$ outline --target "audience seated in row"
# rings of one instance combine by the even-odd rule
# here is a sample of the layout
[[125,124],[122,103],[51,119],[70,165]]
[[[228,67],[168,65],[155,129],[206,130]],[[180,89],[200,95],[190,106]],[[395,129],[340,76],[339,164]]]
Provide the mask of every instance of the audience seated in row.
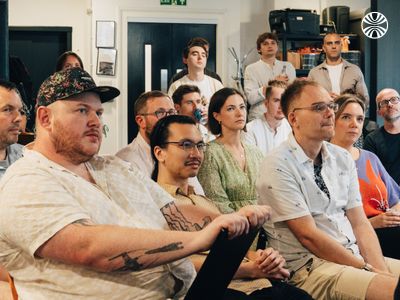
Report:
[[[17,290],[22,299],[135,299],[140,298],[155,299],[178,298],[185,294],[195,275],[193,266],[185,257],[207,250],[222,229],[228,230],[230,238],[240,235],[253,227],[260,227],[269,217],[269,209],[264,206],[247,207],[236,213],[218,216],[206,225],[195,220],[206,220],[210,218],[195,206],[181,206],[165,191],[136,168],[114,156],[97,156],[102,138],[102,103],[111,100],[120,94],[114,87],[97,86],[88,73],[77,67],[58,72],[46,79],[39,90],[37,101],[37,137],[34,144],[24,151],[24,157],[11,165],[0,182],[0,261],[14,278]],[[175,231],[184,229],[199,231],[191,232]]]

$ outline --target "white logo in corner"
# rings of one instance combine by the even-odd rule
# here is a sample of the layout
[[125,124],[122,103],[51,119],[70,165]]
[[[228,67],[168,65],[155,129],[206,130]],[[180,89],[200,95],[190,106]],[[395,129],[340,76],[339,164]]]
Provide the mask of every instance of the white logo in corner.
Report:
[[378,39],[385,35],[387,31],[389,26],[388,21],[384,15],[378,12],[370,12],[363,18],[361,24],[361,28],[364,34],[369,38],[374,39]]

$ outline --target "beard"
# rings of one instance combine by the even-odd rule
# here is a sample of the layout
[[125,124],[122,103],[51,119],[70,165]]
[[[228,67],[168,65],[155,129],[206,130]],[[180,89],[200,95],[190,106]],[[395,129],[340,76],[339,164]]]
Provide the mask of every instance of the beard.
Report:
[[17,142],[18,140],[18,135],[10,135],[8,131],[9,129],[18,128],[19,128],[19,125],[14,125],[16,126],[11,126],[7,131],[0,134],[0,149],[3,149]]
[[50,136],[52,142],[54,146],[56,153],[60,154],[75,164],[80,164],[89,161],[94,155],[98,153],[101,143],[101,133],[99,133],[99,144],[96,150],[91,147],[85,146],[82,142],[85,133],[79,134],[74,134],[60,123],[57,120],[54,124],[54,129]]
[[384,117],[384,120],[390,123],[392,123],[400,119],[400,114],[392,116],[391,115],[387,113],[388,114],[384,114],[383,119]]

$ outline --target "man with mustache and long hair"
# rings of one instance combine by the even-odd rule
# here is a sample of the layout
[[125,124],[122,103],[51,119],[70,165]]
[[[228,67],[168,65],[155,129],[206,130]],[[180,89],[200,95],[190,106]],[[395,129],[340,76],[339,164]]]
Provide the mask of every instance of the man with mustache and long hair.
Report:
[[[172,196],[177,204],[200,207],[205,210],[205,214],[211,218],[203,221],[205,225],[212,219],[221,214],[213,202],[204,196],[196,195],[193,188],[189,183],[188,178],[196,176],[204,159],[204,153],[207,145],[203,140],[202,136],[192,117],[180,115],[166,116],[157,122],[150,137],[152,156],[155,162],[155,167],[152,178]],[[247,258],[240,265],[225,295],[227,299],[234,300],[249,299],[302,300],[310,300],[311,298],[306,292],[279,281],[289,276],[289,272],[284,268],[285,261],[277,250],[270,248],[247,252]],[[207,256],[202,253],[190,257],[198,271]],[[268,279],[279,279],[272,286]]]

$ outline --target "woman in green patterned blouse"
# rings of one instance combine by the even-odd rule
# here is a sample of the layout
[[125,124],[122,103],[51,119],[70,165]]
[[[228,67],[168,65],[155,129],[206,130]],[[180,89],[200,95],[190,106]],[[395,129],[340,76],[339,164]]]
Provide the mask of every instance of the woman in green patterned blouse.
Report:
[[199,173],[198,178],[205,192],[206,196],[214,202],[222,213],[229,213],[235,211],[244,206],[257,203],[257,198],[255,184],[258,174],[258,169],[263,156],[260,150],[254,146],[243,144],[241,141],[241,130],[245,129],[246,121],[246,105],[243,97],[240,92],[232,88],[223,88],[215,93],[210,100],[208,115],[209,128],[212,134],[218,136],[216,140],[212,141],[209,145],[205,154],[205,158]]

